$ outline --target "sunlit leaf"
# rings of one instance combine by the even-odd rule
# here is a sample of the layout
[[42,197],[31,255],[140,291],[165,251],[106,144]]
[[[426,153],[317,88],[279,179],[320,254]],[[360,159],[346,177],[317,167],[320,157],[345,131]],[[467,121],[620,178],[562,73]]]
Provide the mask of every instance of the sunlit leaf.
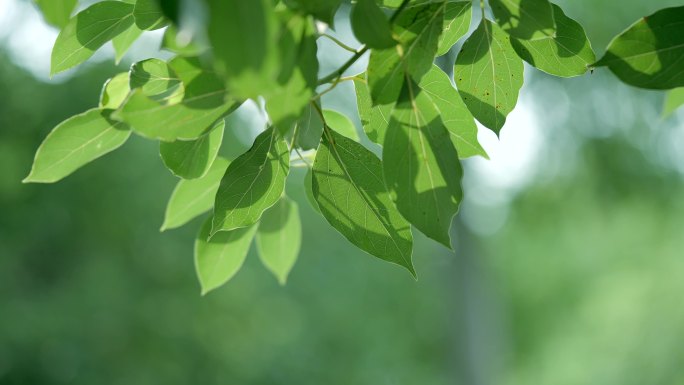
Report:
[[350,17],[351,24],[354,34],[359,41],[371,48],[383,49],[392,47],[398,43],[392,37],[392,32],[389,21],[386,16],[378,6],[374,0],[357,0],[356,4],[353,6]]
[[284,195],[275,205],[265,211],[259,223],[256,239],[257,249],[261,260],[268,270],[275,275],[281,285],[285,284],[289,273],[296,262],[300,249],[302,235],[298,205]]
[[177,28],[173,25],[169,25],[166,29],[162,38],[161,48],[185,56],[192,56],[200,54],[205,48],[196,42],[191,40],[186,40],[179,38]]
[[496,25],[485,19],[465,42],[456,60],[454,71],[454,77],[460,94],[464,102],[474,117],[484,125],[498,134],[505,122],[506,117],[514,107],[517,101],[519,91],[523,83],[523,63],[511,46],[509,36]]
[[124,123],[112,120],[109,116],[112,110],[97,108],[72,117],[57,125],[44,140],[36,152],[34,162],[30,173],[23,182],[53,183],[65,177],[84,165],[120,147],[130,137],[130,131]]
[[202,296],[228,282],[242,267],[257,229],[256,225],[219,233],[209,238],[212,223],[209,217],[201,228],[196,238],[194,250],[195,267],[201,286]]
[[664,105],[662,116],[667,117],[673,113],[684,104],[684,86],[679,88],[673,89],[667,92]]
[[129,75],[128,71],[123,73],[120,73],[109,79],[105,83],[101,92],[99,107],[111,109],[116,109],[121,106],[130,91],[129,82]]
[[117,36],[112,39],[112,42],[115,53],[115,62],[118,64],[134,42],[140,37],[143,31],[134,24],[131,24],[128,28]]
[[283,192],[287,175],[289,171],[289,150],[287,145],[274,128],[269,128],[256,138],[252,147],[245,153],[233,161],[228,168],[223,178],[215,199],[212,234],[222,231],[227,231],[251,225],[257,222],[264,211],[277,202]]
[[353,122],[345,115],[337,111],[328,109],[324,109],[323,114],[326,124],[331,128],[342,135],[346,137],[355,141],[360,142],[360,138],[355,126]]
[[382,178],[382,166],[380,160],[372,153],[360,144],[329,129],[324,135],[316,156],[313,169],[313,190],[314,196],[323,215],[330,224],[354,245],[374,256],[404,267],[415,277],[415,271],[411,262],[412,244],[412,237],[409,223],[400,215],[391,201]]
[[439,39],[438,49],[436,55],[439,56],[446,54],[455,43],[468,32],[472,15],[472,3],[468,1],[447,2],[444,14],[443,29]]
[[71,14],[77,6],[77,0],[34,0],[38,6],[45,20],[50,24],[59,28],[66,26],[69,21]]
[[225,121],[221,120],[211,131],[194,140],[188,141],[160,142],[160,155],[166,167],[175,175],[184,179],[193,179],[203,177],[208,171],[215,160],[222,142],[224,131]]
[[176,104],[182,100],[185,92],[185,88],[183,83],[169,64],[159,59],[152,58],[135,63],[131,68],[130,73],[130,88],[133,90],[140,88],[143,95],[161,104]]
[[528,40],[533,40],[546,38],[554,36],[555,31],[554,12],[549,1],[545,0],[488,0],[497,23],[507,33],[519,39]]
[[393,107],[394,103],[384,104],[380,104],[373,106],[369,89],[366,81],[354,79],[354,84],[357,100],[359,115],[364,131],[370,140],[378,144],[382,145],[389,121],[389,115]]

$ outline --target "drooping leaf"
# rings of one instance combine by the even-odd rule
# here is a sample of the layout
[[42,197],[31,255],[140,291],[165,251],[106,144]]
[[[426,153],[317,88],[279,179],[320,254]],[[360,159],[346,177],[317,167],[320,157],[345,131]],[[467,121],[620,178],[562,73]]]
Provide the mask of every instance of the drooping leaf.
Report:
[[434,64],[432,68],[421,80],[419,84],[423,94],[422,102],[432,104],[428,108],[437,110],[442,122],[449,133],[452,141],[456,148],[460,158],[465,158],[478,155],[488,158],[487,154],[480,144],[477,137],[477,129],[473,117],[464,104],[455,88],[452,85],[447,75]]
[[307,104],[297,123],[299,127],[297,133],[296,144],[301,148],[305,150],[317,148],[320,142],[323,131],[323,122],[320,116],[310,104]]
[[433,101],[412,79],[407,79],[399,99],[392,112],[383,148],[383,168],[385,181],[398,210],[406,219],[427,236],[451,248],[449,232],[452,218],[456,213],[463,195],[460,183],[462,174],[457,152],[441,119],[440,114]]
[[342,135],[346,137],[355,141],[360,142],[360,138],[355,126],[353,122],[345,115],[337,111],[328,109],[324,109],[323,114],[326,124],[331,128]]
[[334,22],[334,16],[342,1],[343,0],[285,0],[284,2],[291,8],[295,10],[300,10],[311,15],[333,27]]
[[440,36],[436,56],[441,56],[447,53],[452,46],[462,37],[468,32],[472,16],[472,3],[469,1],[457,1],[453,2],[448,2],[445,9],[442,34]]
[[374,256],[404,267],[415,277],[415,271],[411,262],[412,244],[412,236],[409,224],[398,212],[391,201],[382,177],[382,164],[376,156],[360,144],[329,129],[324,135],[313,166],[313,190],[314,196],[323,215],[330,224],[354,245]]
[[159,0],[136,0],[135,6],[133,14],[134,14],[135,23],[137,27],[143,30],[155,30],[164,27],[167,23],[159,3]]
[[209,210],[213,207],[215,196],[223,176],[229,164],[228,160],[221,157],[217,157],[212,164],[208,172],[202,177],[198,179],[186,180],[180,180],[173,191],[167,205],[164,220],[162,225],[160,231],[180,227],[196,217]]
[[128,71],[123,73],[120,73],[109,79],[104,84],[101,93],[99,106],[100,108],[115,109],[119,108],[130,92],[129,81],[129,75]]
[[460,94],[464,102],[474,117],[484,125],[498,134],[505,122],[506,117],[516,104],[519,91],[523,83],[523,62],[517,55],[510,44],[510,37],[496,25],[485,19],[465,42],[456,60],[454,71],[454,77]]
[[134,42],[140,37],[143,31],[139,28],[133,23],[124,31],[117,36],[112,39],[112,42],[115,53],[115,63],[118,64]]
[[351,24],[354,34],[359,41],[371,48],[383,49],[392,47],[398,43],[392,37],[392,30],[389,21],[386,16],[378,6],[374,0],[358,0],[352,9],[350,17]]
[[201,286],[202,296],[228,282],[242,267],[257,229],[256,225],[216,234],[209,239],[212,222],[209,217],[201,228],[196,238],[194,250],[195,267]]
[[555,32],[554,12],[549,1],[545,0],[490,0],[489,2],[497,24],[507,33],[519,39],[526,40],[532,40],[548,38],[553,36]]
[[394,48],[382,50],[372,50],[370,57],[367,72],[367,78],[371,93],[373,104],[386,104],[395,102],[402,87],[403,81],[406,73],[410,74],[416,81],[429,70],[437,53],[439,38],[443,24],[444,13],[447,2],[443,1],[435,3],[419,4],[408,7],[398,16],[393,25],[394,35],[400,44]]
[[130,73],[130,87],[132,90],[141,89],[143,95],[161,104],[175,104],[180,102],[184,98],[185,88],[183,83],[169,64],[159,59],[152,58],[135,63],[131,68]]
[[184,179],[194,179],[203,177],[209,170],[217,156],[223,137],[225,124],[225,120],[220,120],[211,131],[194,140],[188,141],[160,142],[160,155],[166,167],[175,175]]
[[608,66],[611,71],[625,83],[638,87],[650,89],[669,89],[684,86],[684,67],[682,63],[684,56],[684,35],[682,31],[684,27],[684,6],[663,9],[643,18],[635,23],[611,41],[605,54],[594,66]]
[[302,234],[298,205],[284,195],[275,205],[265,211],[259,223],[256,239],[257,249],[261,260],[268,270],[275,275],[281,285],[285,284],[289,273],[296,262],[300,249]]
[[561,8],[552,3],[556,30],[554,35],[533,40],[527,40],[511,39],[512,46],[521,58],[537,68],[552,75],[567,77],[577,76],[587,72],[588,66],[596,60],[593,50],[582,26],[578,23],[564,14]]
[[676,88],[669,91],[666,94],[664,106],[662,114],[663,118],[666,118],[683,105],[684,105],[684,87],[679,87],[681,88]]
[[133,4],[117,1],[103,1],[94,4],[73,17],[61,31],[54,44],[51,57],[51,75],[67,70],[85,61],[93,55],[95,51],[107,42],[128,29],[133,22]]
[[320,209],[317,203],[313,194],[313,185],[312,187],[313,179],[313,174],[311,168],[307,168],[307,171],[304,178],[304,182],[305,192],[307,199],[312,207],[316,212],[321,213]]
[[67,176],[84,165],[120,147],[130,137],[130,131],[124,123],[110,119],[111,110],[96,108],[70,118],[57,125],[41,144],[36,152],[34,162],[30,174],[22,181],[26,183],[30,182],[47,183],[55,182]]
[[364,131],[370,140],[378,144],[382,145],[389,121],[389,115],[395,103],[384,104],[380,104],[373,106],[369,89],[366,81],[353,79],[357,100],[357,104],[359,115]]
[[161,48],[180,55],[189,56],[198,55],[206,49],[196,42],[191,40],[186,41],[183,39],[179,38],[177,28],[173,25],[169,25],[166,29],[162,38]]
[[44,19],[50,24],[61,29],[66,26],[69,21],[71,14],[77,6],[77,0],[34,0],[43,15]]
[[275,129],[271,127],[257,137],[251,149],[233,161],[228,168],[221,182],[215,201],[212,234],[222,231],[227,231],[251,225],[257,222],[264,211],[277,202],[283,192],[287,175],[289,171],[289,150],[284,140],[280,137]]

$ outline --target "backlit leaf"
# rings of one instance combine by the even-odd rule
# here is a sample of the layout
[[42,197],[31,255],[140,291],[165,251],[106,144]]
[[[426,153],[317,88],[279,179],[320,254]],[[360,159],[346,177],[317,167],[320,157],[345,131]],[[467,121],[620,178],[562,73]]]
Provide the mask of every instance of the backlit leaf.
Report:
[[166,25],[167,22],[162,11],[159,4],[159,0],[136,0],[135,6],[133,14],[134,14],[135,23],[137,27],[143,30],[153,30],[161,28]]
[[222,142],[224,131],[225,121],[221,120],[211,131],[194,140],[188,141],[160,142],[160,155],[166,167],[175,175],[184,179],[190,179],[201,178],[207,173],[214,161],[217,155]]
[[668,91],[665,98],[665,101],[662,115],[664,118],[670,115],[684,104],[684,87],[681,87]]
[[99,107],[111,109],[116,109],[121,106],[130,91],[129,82],[129,72],[125,72],[116,75],[106,81],[101,92]]
[[299,147],[305,150],[317,148],[320,142],[323,131],[323,122],[320,116],[309,103],[305,108],[299,119],[297,124],[299,126],[297,134],[296,143]]
[[59,28],[66,26],[69,21],[71,14],[77,6],[77,0],[34,0],[38,6],[45,20],[50,24]]
[[353,79],[357,100],[357,105],[362,126],[369,139],[378,144],[382,145],[384,141],[384,137],[389,123],[389,115],[393,107],[394,103],[384,104],[380,104],[373,106],[369,89],[366,81]]
[[440,35],[438,49],[436,55],[439,56],[446,54],[455,43],[468,32],[472,15],[472,3],[469,1],[458,1],[454,2],[448,2],[445,9],[442,34]]
[[259,223],[256,239],[257,249],[261,260],[268,270],[275,275],[281,285],[285,284],[289,273],[296,262],[300,249],[302,235],[298,205],[284,195],[275,205],[265,211]]
[[135,63],[131,68],[130,73],[130,87],[132,90],[141,89],[143,95],[161,104],[175,104],[179,102],[183,99],[185,90],[184,84],[171,67],[165,62],[159,59],[152,58]]
[[345,115],[337,111],[332,110],[328,109],[323,109],[323,115],[327,125],[334,130],[348,138],[358,142],[360,142],[360,138],[355,126],[353,122]]
[[507,33],[519,39],[532,40],[547,38],[553,36],[555,32],[554,14],[550,2],[546,0],[490,0],[489,2],[497,24]]
[[140,37],[143,31],[136,26],[135,24],[131,24],[128,28],[117,36],[112,39],[112,42],[115,53],[115,62],[118,64],[134,42]]
[[354,34],[359,41],[371,48],[383,49],[392,47],[398,43],[392,37],[392,32],[389,21],[386,16],[378,6],[374,0],[358,0],[351,10],[350,20]]
[[321,212],[313,194],[313,185],[312,187],[313,179],[313,174],[311,168],[307,168],[307,171],[304,178],[304,182],[305,192],[307,199],[314,210],[319,213]]

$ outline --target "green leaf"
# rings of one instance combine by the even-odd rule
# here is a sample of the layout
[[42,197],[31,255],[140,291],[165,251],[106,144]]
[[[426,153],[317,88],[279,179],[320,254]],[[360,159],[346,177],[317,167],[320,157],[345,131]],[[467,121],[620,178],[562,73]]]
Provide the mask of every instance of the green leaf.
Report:
[[316,18],[332,26],[334,23],[334,16],[342,1],[343,0],[285,0],[286,5],[295,10],[300,10],[312,15]]
[[669,90],[666,95],[662,116],[665,118],[672,114],[676,110],[684,104],[684,87]]
[[208,171],[216,158],[223,139],[225,121],[221,120],[217,124],[210,132],[203,135],[197,139],[190,141],[160,142],[160,155],[166,167],[175,175],[184,179],[194,179],[203,177]]
[[454,2],[448,2],[444,13],[443,30],[440,36],[436,56],[441,56],[447,53],[452,46],[462,37],[468,32],[472,16],[472,3],[469,1],[458,1]]
[[353,79],[357,100],[359,115],[364,131],[370,140],[378,144],[382,145],[389,122],[389,115],[395,103],[381,104],[373,106],[370,93],[370,90],[366,81]]
[[99,106],[100,108],[115,109],[119,108],[123,102],[124,102],[130,91],[129,82],[129,75],[129,72],[120,73],[109,79],[104,84],[101,92]]
[[588,70],[588,66],[597,60],[582,26],[578,23],[564,14],[561,8],[553,4],[554,18],[557,29],[555,35],[533,40],[525,40],[511,39],[512,46],[521,58],[537,68],[552,75],[567,77],[577,76],[583,74]]
[[56,126],[44,140],[36,152],[34,162],[30,174],[22,181],[26,183],[30,182],[49,183],[55,182],[67,176],[84,165],[120,147],[130,137],[130,131],[125,123],[114,121],[109,117],[112,110],[102,109],[92,109],[84,113],[74,116]]
[[519,39],[530,40],[542,39],[552,37],[555,33],[554,13],[550,2],[546,0],[490,0],[489,2],[497,24],[507,33]]
[[478,155],[488,158],[488,156],[480,144],[477,137],[477,127],[471,114],[461,99],[458,93],[445,73],[434,64],[432,68],[422,79],[419,85],[423,92],[424,97],[423,102],[431,104],[430,110],[434,109],[438,111],[443,123],[450,135],[451,140],[456,148],[460,158],[465,158]]
[[227,231],[252,225],[258,221],[264,211],[276,203],[284,191],[285,181],[289,171],[289,151],[286,143],[277,133],[275,129],[271,127],[257,137],[251,149],[233,161],[228,168],[223,178],[215,199],[212,234],[222,231]]
[[198,55],[206,49],[194,41],[189,40],[179,39],[177,28],[173,25],[169,25],[165,31],[162,40],[161,49],[176,53],[180,55],[189,56]]
[[228,160],[221,157],[217,157],[206,174],[202,177],[198,179],[186,180],[180,180],[173,191],[169,200],[166,208],[164,221],[161,227],[160,231],[180,227],[196,217],[209,210],[213,207],[215,196],[220,184],[220,182],[229,164]]
[[155,30],[164,27],[167,23],[161,8],[160,8],[158,0],[136,0],[135,6],[133,14],[137,27],[143,30]]
[[332,110],[328,109],[323,109],[323,115],[328,126],[340,134],[346,137],[355,141],[360,142],[360,137],[353,122],[345,115],[337,111]]
[[77,6],[77,0],[34,0],[43,15],[44,19],[50,24],[61,29],[66,26],[69,21],[71,14]]
[[382,178],[382,164],[376,156],[360,144],[331,130],[327,130],[318,149],[313,168],[313,193],[323,215],[330,224],[354,245],[374,256],[404,267],[415,277],[415,271],[411,262],[412,244],[412,237],[409,223],[401,216],[392,203]]
[[514,107],[517,101],[518,93],[523,83],[523,63],[513,49],[510,43],[510,37],[506,34],[496,25],[485,19],[465,42],[456,60],[454,71],[454,76],[457,87],[464,102],[474,117],[484,125],[498,134],[503,126],[507,115]]
[[351,24],[354,34],[359,41],[371,48],[384,49],[395,46],[397,43],[392,37],[392,31],[389,21],[383,12],[378,6],[374,0],[358,0],[352,9],[350,17]]
[[301,148],[305,150],[317,148],[320,142],[323,131],[323,122],[320,116],[309,103],[305,108],[298,121],[299,128],[297,133],[296,144]]
[[313,176],[312,169],[308,167],[304,179],[305,195],[311,206],[316,212],[321,213],[320,209],[317,203],[313,194],[313,185],[312,187],[313,179],[312,181]]
[[112,42],[115,53],[115,61],[117,65],[134,42],[140,37],[143,31],[136,26],[135,24],[131,24],[127,29],[117,36],[112,39]]
[[367,72],[367,77],[372,99],[374,105],[391,103],[395,102],[401,90],[405,74],[410,74],[417,82],[422,75],[430,69],[438,48],[440,34],[442,29],[444,13],[447,1],[436,3],[421,4],[408,7],[401,13],[393,25],[394,29],[394,34],[400,45],[395,48],[380,50],[372,50],[370,57]]
[[440,114],[433,101],[413,80],[407,78],[400,98],[392,112],[390,123],[383,148],[383,168],[385,181],[390,191],[390,195],[400,213],[411,223],[427,236],[441,243],[451,249],[449,231],[452,220],[458,209],[463,193],[460,185],[462,174],[457,152],[441,119]]
[[301,223],[297,204],[284,195],[275,205],[265,211],[259,223],[256,239],[257,248],[261,261],[265,266],[278,280],[281,285],[285,284],[289,273],[296,262],[300,249],[302,235],[301,230]]
[[52,51],[51,62],[51,75],[67,70],[85,61],[93,55],[95,51],[107,42],[128,29],[133,22],[133,4],[117,1],[103,1],[94,4],[73,17],[61,31],[56,40]]
[[130,73],[130,87],[132,90],[141,89],[143,95],[161,104],[174,104],[178,103],[183,99],[185,91],[184,84],[171,67],[165,62],[159,59],[152,58],[135,63],[131,68]]
[[211,227],[211,218],[208,218],[200,229],[195,241],[194,253],[195,267],[201,286],[202,296],[228,282],[242,267],[257,229],[256,225],[217,234],[209,239]]
[[684,67],[681,62],[684,57],[684,37],[682,20],[684,20],[684,6],[679,7],[665,8],[639,20],[611,41],[605,54],[594,66],[607,66],[622,81],[633,86],[650,89],[669,89],[684,86]]

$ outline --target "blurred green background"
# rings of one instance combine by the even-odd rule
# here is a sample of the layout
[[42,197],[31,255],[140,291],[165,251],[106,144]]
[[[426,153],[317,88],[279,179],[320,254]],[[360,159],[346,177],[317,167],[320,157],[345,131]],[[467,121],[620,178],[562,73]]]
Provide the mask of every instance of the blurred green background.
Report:
[[[528,68],[520,103],[497,141],[487,132],[480,133],[492,160],[466,160],[465,201],[454,225],[455,255],[418,235],[414,256],[419,282],[398,268],[366,255],[351,246],[308,206],[302,189],[303,169],[292,172],[287,191],[300,205],[305,235],[301,255],[285,287],[280,287],[251,251],[244,268],[224,287],[201,298],[192,260],[193,237],[201,218],[179,230],[158,233],[166,201],[176,181],[159,160],[157,144],[134,136],[125,146],[54,185],[21,185],[37,146],[56,123],[96,105],[102,81],[137,60],[154,54],[159,35],[142,42],[127,62],[115,67],[107,51],[74,73],[50,80],[46,78],[50,47],[56,33],[44,25],[30,2],[3,0],[0,4],[0,257],[0,384],[483,384],[620,384],[684,384],[684,182],[684,112],[664,120],[660,116],[663,93],[626,87],[604,69],[573,79],[556,79]],[[610,38],[640,17],[681,1],[563,0],[559,5],[584,25],[599,57]],[[249,110],[230,120],[224,153],[233,155],[253,138]],[[325,105],[355,115],[354,94],[346,84],[326,99]],[[328,43],[321,43],[323,73],[345,58]],[[338,16],[338,35],[352,44],[344,7]]]

